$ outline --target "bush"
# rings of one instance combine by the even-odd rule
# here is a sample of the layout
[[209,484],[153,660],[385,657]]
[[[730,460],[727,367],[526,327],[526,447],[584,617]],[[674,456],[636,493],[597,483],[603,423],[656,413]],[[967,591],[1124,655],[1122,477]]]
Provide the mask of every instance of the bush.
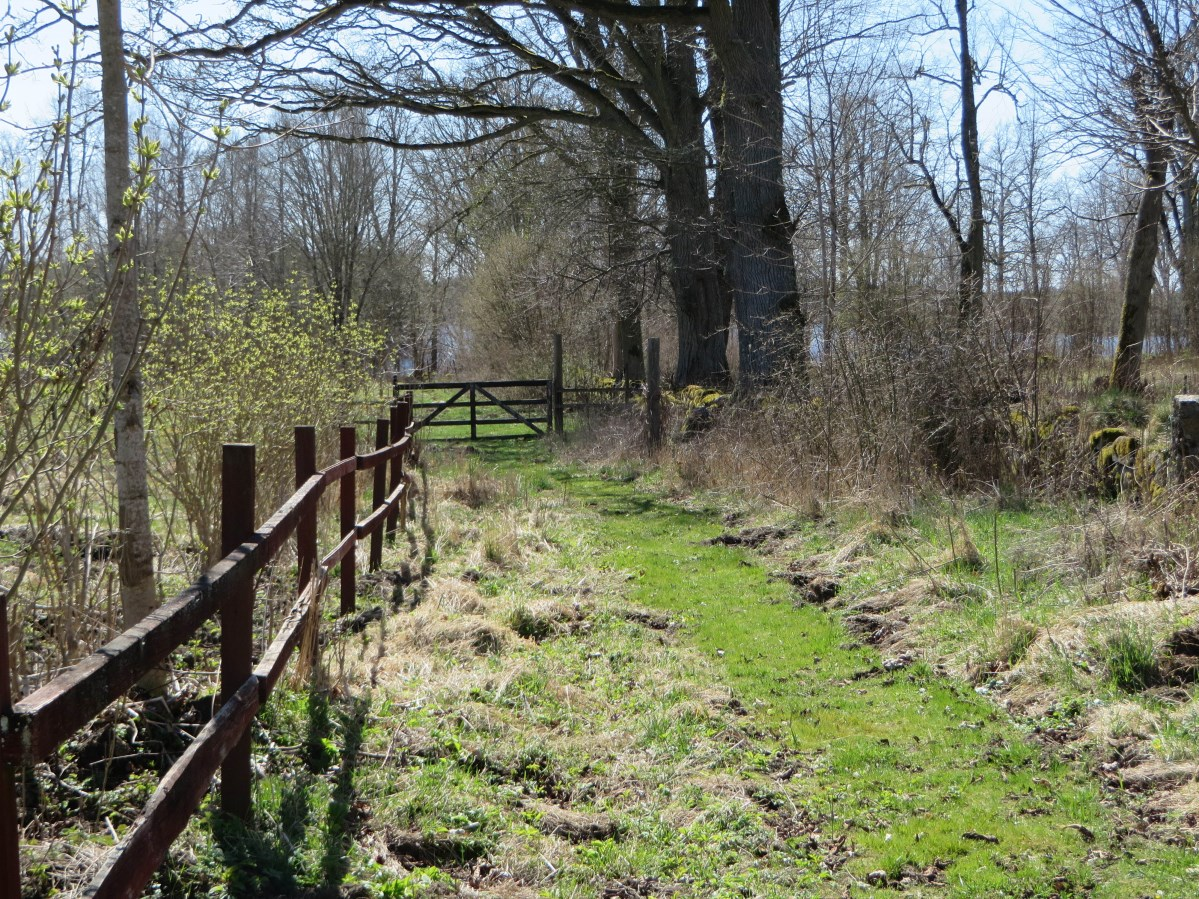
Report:
[[151,466],[160,486],[182,506],[195,539],[213,562],[219,549],[219,492],[222,443],[255,443],[258,448],[258,506],[261,519],[292,492],[294,482],[293,427],[313,424],[326,447],[325,457],[335,456],[334,426],[353,419],[351,403],[361,395],[379,338],[367,327],[351,324],[335,327],[332,299],[298,286],[283,290],[247,288],[221,292],[210,283],[199,283],[166,308],[158,337],[146,359],[147,411],[151,433]]

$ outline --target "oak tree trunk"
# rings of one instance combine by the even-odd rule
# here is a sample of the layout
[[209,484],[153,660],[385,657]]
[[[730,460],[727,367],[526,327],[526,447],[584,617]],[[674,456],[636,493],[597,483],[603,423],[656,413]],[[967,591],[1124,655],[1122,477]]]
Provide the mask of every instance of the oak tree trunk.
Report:
[[612,293],[613,337],[613,357],[612,376],[619,384],[628,381],[642,382],[645,376],[642,343],[641,308],[638,280],[635,276],[638,244],[636,199],[633,188],[636,172],[622,141],[617,139],[600,144],[607,156],[604,175],[606,182],[603,197],[607,230],[607,262]]
[[729,376],[727,353],[730,301],[720,283],[716,257],[716,244],[701,147],[668,164],[665,171],[666,237],[670,259],[670,280],[676,304],[678,351],[674,379],[676,385],[696,384],[713,385],[727,383]]
[[699,90],[699,75],[693,42],[687,36],[667,35],[661,108],[666,147],[659,165],[663,185],[666,214],[665,236],[670,260],[670,282],[675,300],[678,350],[673,382],[677,385],[695,384],[718,385],[729,382],[727,349],[732,302],[720,276],[716,230],[708,184],[703,120],[704,106]]
[[714,129],[717,135],[717,193],[722,207],[725,265],[738,328],[739,388],[748,391],[769,382],[789,358],[798,367],[806,362],[806,348],[802,336],[805,321],[800,306],[791,238],[794,228],[786,201],[782,173],[783,108],[780,57],[781,26],[778,0],[715,0],[710,6],[708,33],[718,72],[715,81],[720,87],[719,109],[714,115]]

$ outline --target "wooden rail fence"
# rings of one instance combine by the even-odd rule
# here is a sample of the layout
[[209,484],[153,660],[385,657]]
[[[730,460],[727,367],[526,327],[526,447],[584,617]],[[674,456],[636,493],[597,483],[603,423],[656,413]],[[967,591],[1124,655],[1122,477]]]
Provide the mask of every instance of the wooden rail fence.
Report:
[[[222,474],[222,559],[187,589],[86,658],[15,704],[11,697],[7,603],[0,591],[0,899],[21,899],[17,772],[43,761],[108,706],[156,668],[214,614],[220,612],[220,708],[160,781],[151,799],[85,890],[87,897],[135,899],[145,887],[209,789],[216,770],[221,769],[221,807],[225,812],[247,819],[251,800],[250,726],[259,708],[266,702],[307,628],[318,627],[320,606],[332,567],[340,563],[340,600],[342,614],[355,610],[356,546],[369,537],[369,564],[373,570],[381,565],[384,535],[404,526],[407,501],[414,483],[405,466],[416,458],[416,424],[410,394],[391,404],[389,418],[376,420],[375,449],[359,453],[353,426],[340,429],[340,460],[318,471],[315,428],[295,428],[295,493],[258,528],[254,529],[255,449],[252,445],[225,445]],[[275,558],[294,533],[299,571],[296,600],[256,666],[251,658],[255,575]],[[317,556],[317,516],[320,497],[335,483],[340,490],[340,542],[322,558]],[[371,512],[358,521],[356,473],[372,471]]]

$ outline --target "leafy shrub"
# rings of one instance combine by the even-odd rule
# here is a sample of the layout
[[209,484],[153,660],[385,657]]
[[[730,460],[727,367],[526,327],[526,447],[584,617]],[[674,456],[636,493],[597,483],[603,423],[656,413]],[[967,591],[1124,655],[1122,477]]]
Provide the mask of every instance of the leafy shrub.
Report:
[[353,419],[351,403],[361,392],[380,339],[369,328],[351,323],[335,327],[332,299],[295,285],[284,291],[250,287],[220,292],[210,281],[194,285],[164,310],[158,338],[146,359],[146,382],[152,392],[146,406],[152,432],[152,468],[162,487],[181,505],[195,537],[211,562],[219,550],[219,488],[222,443],[255,443],[257,447],[259,511],[274,509],[294,488],[293,427],[314,424],[327,447],[335,447],[334,426]]

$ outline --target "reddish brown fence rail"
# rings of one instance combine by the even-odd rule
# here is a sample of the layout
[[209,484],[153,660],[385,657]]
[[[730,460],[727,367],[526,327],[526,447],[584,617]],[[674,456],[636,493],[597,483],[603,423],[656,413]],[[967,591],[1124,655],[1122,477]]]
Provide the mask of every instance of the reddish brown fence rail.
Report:
[[[38,764],[163,661],[217,611],[221,613],[221,707],[160,782],[149,802],[84,892],[102,899],[139,896],[208,790],[218,766],[222,771],[221,807],[225,812],[246,818],[250,810],[250,724],[280,678],[307,627],[315,627],[332,566],[341,563],[341,612],[354,611],[357,544],[370,537],[370,567],[380,566],[384,534],[404,525],[406,504],[414,482],[404,467],[417,456],[411,394],[392,404],[389,419],[377,419],[374,451],[357,453],[354,428],[342,428],[339,461],[317,471],[315,429],[295,428],[296,492],[258,528],[254,529],[254,446],[226,445],[222,475],[222,559],[187,589],[97,651],[19,702],[12,703],[8,658],[9,641],[6,600],[0,591],[0,899],[19,899],[21,892],[16,770]],[[298,574],[297,598],[256,668],[251,658],[254,576],[273,560],[294,533],[297,543]],[[341,541],[321,559],[317,558],[318,499],[334,484],[339,484]],[[356,472],[373,471],[372,511],[358,521]]]

